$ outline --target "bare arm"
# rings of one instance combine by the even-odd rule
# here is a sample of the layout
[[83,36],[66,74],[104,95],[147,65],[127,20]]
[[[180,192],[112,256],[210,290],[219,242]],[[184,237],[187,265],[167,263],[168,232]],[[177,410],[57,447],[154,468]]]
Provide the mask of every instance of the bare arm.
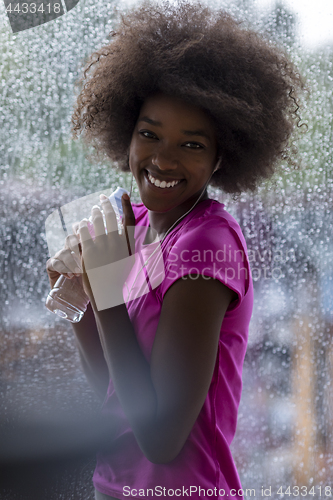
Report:
[[97,394],[104,400],[109,382],[109,373],[101,344],[94,314],[91,306],[89,302],[86,312],[80,322],[71,324],[75,333],[80,356],[84,372],[90,384]]
[[154,463],[167,463],[177,456],[184,444],[197,418],[206,397],[212,377],[216,359],[218,342],[221,325],[227,307],[236,294],[217,280],[200,278],[194,281],[189,279],[176,281],[165,294],[160,318],[153,346],[150,364],[146,360],[139,346],[125,305],[94,312],[98,321],[106,359],[118,398],[129,421],[139,445],[146,457]]

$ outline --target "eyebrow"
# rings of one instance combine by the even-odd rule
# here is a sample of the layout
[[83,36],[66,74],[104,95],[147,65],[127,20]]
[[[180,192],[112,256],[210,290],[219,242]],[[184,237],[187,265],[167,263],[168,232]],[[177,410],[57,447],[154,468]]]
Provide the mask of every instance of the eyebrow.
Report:
[[[193,136],[200,136],[204,137],[210,141],[212,140],[205,130],[201,129],[197,129],[199,130],[181,130],[181,131],[184,135]],[[162,127],[162,123],[158,121],[156,121],[146,116],[144,116],[138,120],[138,122],[142,121],[158,127]]]

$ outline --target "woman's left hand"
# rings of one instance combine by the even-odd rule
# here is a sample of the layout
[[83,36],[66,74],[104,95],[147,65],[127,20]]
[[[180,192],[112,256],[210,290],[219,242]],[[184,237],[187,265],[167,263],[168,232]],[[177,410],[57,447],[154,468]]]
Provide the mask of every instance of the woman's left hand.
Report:
[[134,238],[135,218],[129,198],[125,193],[122,198],[122,203],[124,215],[123,220],[124,227],[121,236],[118,232],[117,220],[110,201],[104,194],[100,196],[102,208],[105,216],[107,235],[105,230],[102,212],[98,206],[92,207],[92,222],[95,235],[95,240],[91,235],[88,228],[88,219],[83,219],[78,226],[78,234],[80,239],[82,251],[81,259],[83,271],[83,285],[95,312],[110,308],[125,302],[123,298],[123,286],[135,260],[135,243]]

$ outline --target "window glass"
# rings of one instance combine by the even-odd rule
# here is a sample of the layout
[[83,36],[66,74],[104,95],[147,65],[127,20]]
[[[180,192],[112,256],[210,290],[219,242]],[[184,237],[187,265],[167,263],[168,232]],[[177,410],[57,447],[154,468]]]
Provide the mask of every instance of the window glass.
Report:
[[[255,290],[255,302],[243,375],[243,393],[239,411],[238,426],[232,449],[244,490],[255,489],[255,497],[282,498],[282,493],[296,495],[297,484],[304,498],[329,497],[333,471],[332,428],[332,395],[333,353],[331,340],[333,325],[332,165],[332,82],[333,42],[329,23],[333,8],[329,2],[241,0],[219,4],[266,33],[275,42],[283,45],[306,78],[311,91],[300,111],[302,121],[308,125],[307,133],[299,133],[297,160],[301,168],[293,169],[287,167],[253,194],[245,194],[236,199],[210,189],[210,195],[226,204],[226,209],[239,221],[248,245]],[[114,26],[115,8],[126,9],[127,3],[82,0],[65,14],[40,26],[12,33],[4,3],[0,8],[0,111],[0,382],[0,422],[3,429],[18,428],[22,422],[48,422],[57,416],[80,415],[94,418],[100,407],[83,374],[70,323],[51,314],[44,306],[49,287],[45,266],[49,256],[45,232],[45,220],[58,207],[91,193],[120,186],[130,189],[130,177],[112,170],[107,161],[96,164],[87,159],[88,149],[81,140],[73,141],[70,134],[70,120],[77,90],[74,84],[88,55],[109,41],[107,36]],[[95,457],[86,456],[64,469],[56,469],[51,483],[45,482],[49,498],[92,499],[91,475]],[[10,481],[2,486],[1,498],[12,498]],[[135,185],[133,200],[140,201]],[[0,458],[6,464],[6,447]]]

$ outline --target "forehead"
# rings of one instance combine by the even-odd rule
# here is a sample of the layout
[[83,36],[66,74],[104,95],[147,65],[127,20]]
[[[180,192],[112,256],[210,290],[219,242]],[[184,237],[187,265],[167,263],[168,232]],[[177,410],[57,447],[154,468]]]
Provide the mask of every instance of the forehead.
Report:
[[182,128],[199,128],[197,127],[203,128],[215,136],[215,126],[213,120],[205,110],[197,106],[180,99],[180,98],[171,96],[161,93],[157,93],[146,99],[140,110],[139,119],[146,115],[152,120],[160,122],[162,126],[170,124],[178,124]]

